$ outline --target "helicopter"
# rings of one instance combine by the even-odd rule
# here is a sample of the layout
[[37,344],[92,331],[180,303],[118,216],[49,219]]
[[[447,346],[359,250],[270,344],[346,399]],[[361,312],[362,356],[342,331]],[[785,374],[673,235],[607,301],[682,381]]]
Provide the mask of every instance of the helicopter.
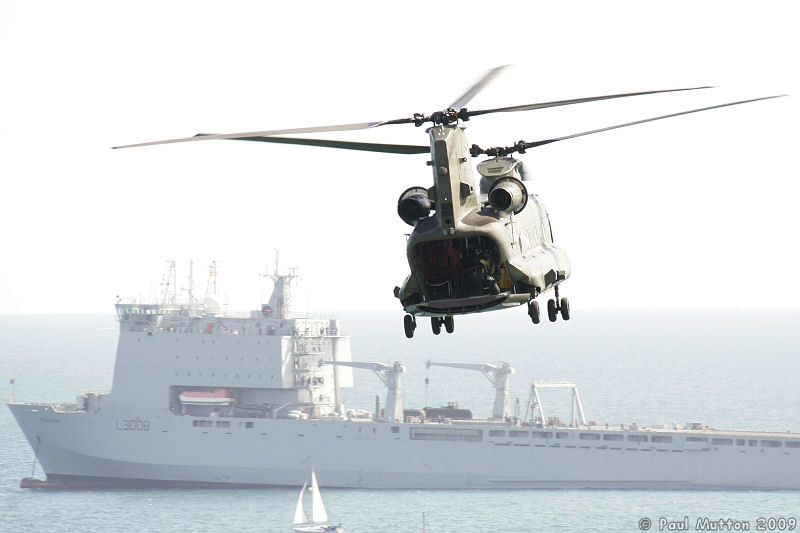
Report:
[[[504,69],[505,65],[490,70],[452,103],[441,111],[392,120],[228,134],[200,134],[190,137],[118,146],[113,148],[125,148],[193,141],[225,139],[301,145],[409,155],[429,153],[434,185],[411,187],[402,192],[397,203],[398,216],[413,228],[407,240],[406,252],[410,273],[394,293],[406,313],[403,322],[405,337],[412,338],[417,327],[417,317],[430,317],[432,332],[438,336],[443,328],[450,334],[454,331],[454,315],[470,314],[526,305],[529,317],[534,324],[541,323],[542,315],[537,298],[551,290],[554,296],[547,300],[548,321],[570,320],[569,298],[559,296],[559,286],[570,277],[571,267],[567,254],[554,243],[549,215],[538,196],[528,191],[529,176],[522,161],[511,156],[547,144],[687,114],[785,96],[777,95],[732,102],[689,110],[533,142],[519,141],[512,145],[484,148],[468,144],[465,133],[466,122],[479,115],[524,111],[644,95],[712,88],[708,86],[614,94],[471,111],[466,105]],[[358,130],[399,124],[428,125],[429,145],[385,144],[283,136],[287,135]],[[477,164],[477,178],[469,161],[482,155],[489,157]]]

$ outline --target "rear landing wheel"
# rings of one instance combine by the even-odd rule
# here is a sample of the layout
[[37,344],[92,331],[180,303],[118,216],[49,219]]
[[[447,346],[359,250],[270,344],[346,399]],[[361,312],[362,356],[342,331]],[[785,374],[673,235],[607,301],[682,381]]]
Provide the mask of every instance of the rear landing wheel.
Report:
[[404,328],[405,334],[407,338],[412,338],[414,335],[414,331],[416,328],[416,323],[414,317],[407,313],[404,317]]
[[448,333],[453,333],[454,329],[454,319],[452,315],[449,315],[444,318],[444,325],[447,332]]
[[570,317],[570,309],[568,299],[564,296],[560,301],[560,313],[563,320],[567,321]]
[[431,323],[432,331],[434,335],[439,335],[441,331],[443,320],[441,317],[431,317]]

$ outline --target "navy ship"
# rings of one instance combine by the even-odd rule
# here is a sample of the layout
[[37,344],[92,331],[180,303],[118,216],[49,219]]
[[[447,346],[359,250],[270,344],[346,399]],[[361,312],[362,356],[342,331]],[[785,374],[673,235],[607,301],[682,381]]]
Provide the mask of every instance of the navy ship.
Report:
[[[479,420],[456,405],[433,409],[404,409],[401,383],[403,364],[352,361],[350,338],[342,334],[340,322],[332,317],[294,316],[290,310],[291,283],[296,273],[275,273],[271,298],[258,309],[239,315],[224,313],[213,299],[151,302],[117,301],[116,310],[120,328],[112,388],[109,393],[86,392],[71,404],[12,402],[8,404],[46,475],[45,480],[23,479],[23,487],[85,488],[148,486],[301,486],[312,466],[328,487],[401,489],[617,488],[636,489],[800,489],[800,434],[714,430],[701,425],[644,427],[631,426],[601,427],[586,422],[575,385],[538,383],[538,387],[565,386],[574,388],[574,413],[567,423],[544,414],[536,385],[531,389],[529,417],[514,417],[509,408],[509,364],[433,363],[428,364],[483,371],[497,387],[492,418]],[[343,409],[339,389],[353,387],[353,368],[372,369],[388,387],[383,407],[372,412]]]

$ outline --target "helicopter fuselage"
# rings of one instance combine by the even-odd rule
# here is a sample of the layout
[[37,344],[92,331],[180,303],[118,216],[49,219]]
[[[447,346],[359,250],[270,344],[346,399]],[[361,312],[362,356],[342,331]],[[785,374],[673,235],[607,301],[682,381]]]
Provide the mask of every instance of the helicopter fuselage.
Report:
[[565,252],[553,244],[549,218],[542,202],[534,195],[528,193],[523,183],[524,171],[520,162],[507,156],[487,160],[479,165],[480,178],[475,180],[462,124],[434,126],[428,130],[430,135],[434,186],[426,191],[432,209],[415,220],[405,220],[415,226],[407,241],[407,255],[410,274],[395,292],[406,312],[413,315],[439,317],[488,311],[525,304],[569,277],[570,265]]

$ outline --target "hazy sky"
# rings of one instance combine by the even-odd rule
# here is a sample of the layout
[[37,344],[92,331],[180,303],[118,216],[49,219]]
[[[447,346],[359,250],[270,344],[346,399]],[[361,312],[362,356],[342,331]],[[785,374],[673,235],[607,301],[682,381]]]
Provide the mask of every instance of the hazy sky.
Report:
[[[800,86],[796,2],[594,2],[218,2],[3,1],[0,5],[0,154],[2,246],[0,250],[0,312],[109,312],[116,295],[131,297],[157,295],[166,261],[176,259],[183,279],[193,258],[198,292],[203,292],[208,261],[220,261],[220,283],[233,308],[253,308],[263,296],[259,275],[280,248],[282,264],[300,267],[303,278],[295,307],[316,310],[400,308],[391,291],[407,274],[404,233],[409,229],[396,215],[396,199],[406,187],[432,183],[425,156],[386,155],[222,140],[112,151],[110,146],[211,132],[230,132],[399,118],[446,107],[491,66],[515,64],[469,105],[475,109],[631,91],[710,85],[716,89],[474,118],[467,131],[470,141],[487,146],[554,137],[661,114],[753,97],[789,93],[790,97],[703,113],[559,143],[530,151],[523,159],[535,180],[530,186],[549,208],[556,241],[571,255],[572,277],[562,288],[574,308],[667,307],[797,307],[800,296],[798,129]],[[427,144],[426,132],[410,125],[337,136],[374,142]]]

